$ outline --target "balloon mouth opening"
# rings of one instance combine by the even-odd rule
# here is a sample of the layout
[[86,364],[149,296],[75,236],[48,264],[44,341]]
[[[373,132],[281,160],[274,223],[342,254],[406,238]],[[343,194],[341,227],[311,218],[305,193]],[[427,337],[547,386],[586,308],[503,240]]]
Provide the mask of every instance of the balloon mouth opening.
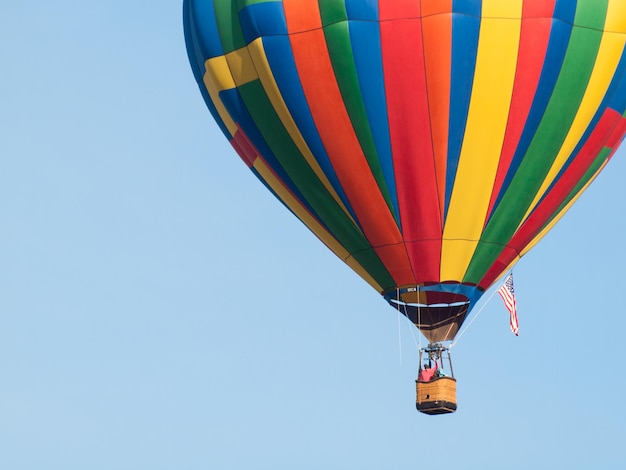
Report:
[[410,287],[398,288],[384,294],[385,299],[393,306],[403,307],[404,306],[416,308],[458,307],[471,304],[473,299],[462,293],[446,291],[420,286],[414,286]]
[[426,303],[403,302],[402,300],[398,300],[394,298],[388,300],[390,304],[395,305],[401,306],[405,306],[420,308],[435,307],[433,308],[442,307],[453,307],[465,305],[469,305],[470,301],[468,299],[464,301],[458,301],[447,303],[443,302],[433,303],[428,304]]
[[453,340],[477,299],[483,293],[475,286],[470,286],[457,283],[441,283],[436,285],[422,286],[411,286],[392,289],[383,294],[387,302],[395,309],[411,321],[431,343]]

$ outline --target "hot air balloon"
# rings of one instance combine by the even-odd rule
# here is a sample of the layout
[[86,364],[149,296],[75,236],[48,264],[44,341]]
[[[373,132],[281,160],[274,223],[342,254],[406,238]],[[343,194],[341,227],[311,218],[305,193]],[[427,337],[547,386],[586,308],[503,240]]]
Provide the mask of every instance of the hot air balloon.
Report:
[[[626,133],[626,53],[626,2],[622,0],[184,0],[184,30],[191,67],[210,112],[242,160],[270,191],[344,262],[414,324],[430,343],[422,352],[440,366],[447,347],[480,297],[550,230],[608,163]],[[434,414],[456,410],[454,377],[447,376],[446,385],[426,392],[418,380],[418,410]]]

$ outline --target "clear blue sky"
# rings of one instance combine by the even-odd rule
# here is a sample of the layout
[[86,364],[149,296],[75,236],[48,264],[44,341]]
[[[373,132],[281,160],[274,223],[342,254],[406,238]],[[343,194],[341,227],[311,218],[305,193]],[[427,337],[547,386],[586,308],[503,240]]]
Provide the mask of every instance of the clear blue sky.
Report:
[[626,322],[623,303],[626,173],[625,150],[620,150],[604,172],[558,226],[514,269],[521,328],[519,338],[509,333],[507,312],[495,296],[453,350],[460,409],[451,416],[428,417],[413,408],[418,349],[409,328],[378,295],[329,252],[258,183],[219,132],[201,98],[186,59],[180,1],[112,0],[101,2],[32,0],[0,4],[0,468],[13,470],[262,469],[403,469],[436,465],[474,469],[626,469],[626,425],[623,332]]

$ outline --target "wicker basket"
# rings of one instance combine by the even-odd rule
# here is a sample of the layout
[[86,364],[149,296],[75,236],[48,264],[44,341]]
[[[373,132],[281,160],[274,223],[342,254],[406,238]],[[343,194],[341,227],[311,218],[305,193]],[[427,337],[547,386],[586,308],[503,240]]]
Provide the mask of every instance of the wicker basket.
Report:
[[427,382],[420,381],[416,381],[416,408],[421,412],[428,414],[436,414],[451,413],[455,411],[457,407],[456,400],[456,380],[451,377],[439,377]]

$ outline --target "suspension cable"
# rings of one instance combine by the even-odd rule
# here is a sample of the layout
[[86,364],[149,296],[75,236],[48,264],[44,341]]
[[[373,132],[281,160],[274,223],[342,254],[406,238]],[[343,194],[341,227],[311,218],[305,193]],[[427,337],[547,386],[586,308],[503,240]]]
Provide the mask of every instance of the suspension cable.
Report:
[[[417,290],[417,313],[418,325],[422,326],[421,325],[421,311],[420,294],[419,285],[416,286]],[[422,337],[421,330],[420,333],[418,337],[419,344],[419,348],[421,351],[422,347],[422,340],[421,335]],[[419,326],[418,329],[419,331]]]
[[[402,351],[401,330],[401,322],[400,324],[401,318],[400,304],[401,303],[397,302],[397,309],[398,317],[397,315],[398,323],[398,335],[399,353],[400,365],[402,365]],[[397,287],[396,290],[396,299],[399,300],[400,293],[399,292],[399,287]]]
[[416,328],[412,328],[416,326],[412,322],[408,322],[408,327],[410,332],[413,339],[414,344],[417,349],[421,349],[421,335],[418,343],[418,340],[415,334],[415,329],[418,329]]
[[476,313],[473,317],[471,321],[466,325],[456,338],[450,345],[449,348],[453,348],[463,335],[469,328],[479,315],[489,303],[493,297],[497,292],[497,289],[495,289],[487,300]]

